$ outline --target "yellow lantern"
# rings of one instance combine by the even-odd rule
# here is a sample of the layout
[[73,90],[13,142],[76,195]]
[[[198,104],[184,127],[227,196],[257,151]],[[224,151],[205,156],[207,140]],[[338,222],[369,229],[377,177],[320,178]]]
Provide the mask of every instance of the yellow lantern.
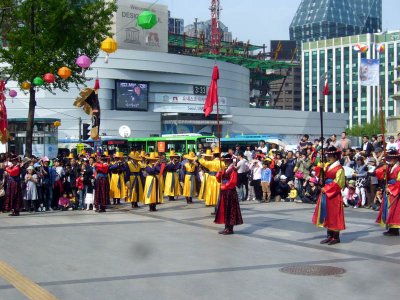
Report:
[[57,74],[61,77],[61,78],[66,79],[70,77],[72,73],[71,69],[68,69],[70,68],[64,66],[59,69]]
[[59,127],[61,124],[61,122],[59,121],[55,121],[53,124],[54,127]]
[[29,90],[31,86],[31,84],[27,81],[26,81],[21,84],[21,88],[24,90]]
[[113,53],[117,50],[118,46],[116,41],[113,39],[109,37],[103,41],[102,40],[100,49],[107,53],[106,55],[105,62],[106,63],[108,63],[109,54]]

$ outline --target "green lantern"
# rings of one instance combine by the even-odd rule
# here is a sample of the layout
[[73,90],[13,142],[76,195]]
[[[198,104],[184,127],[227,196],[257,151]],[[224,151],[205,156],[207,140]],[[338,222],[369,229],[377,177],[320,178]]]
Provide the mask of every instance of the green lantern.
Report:
[[137,25],[144,29],[150,29],[154,27],[157,23],[157,17],[155,13],[151,12],[151,11],[146,10],[139,14],[139,15],[137,19]]
[[43,79],[41,77],[37,77],[33,79],[33,84],[36,86],[42,86],[44,83]]

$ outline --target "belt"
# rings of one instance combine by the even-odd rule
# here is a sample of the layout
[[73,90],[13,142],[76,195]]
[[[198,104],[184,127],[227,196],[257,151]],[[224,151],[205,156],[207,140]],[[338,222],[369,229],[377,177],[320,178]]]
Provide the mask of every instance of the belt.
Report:
[[189,175],[195,175],[195,173],[193,172],[187,172],[184,174]]
[[96,177],[97,178],[107,178],[107,174],[99,173],[98,173]]
[[209,172],[208,174],[211,176],[216,176],[217,172]]
[[141,175],[141,172],[131,172],[131,176],[134,175]]

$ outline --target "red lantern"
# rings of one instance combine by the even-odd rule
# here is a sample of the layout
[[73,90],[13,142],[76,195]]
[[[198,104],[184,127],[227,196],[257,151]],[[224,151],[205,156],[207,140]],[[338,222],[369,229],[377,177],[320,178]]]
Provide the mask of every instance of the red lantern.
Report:
[[50,73],[46,73],[43,77],[43,79],[46,83],[50,84],[54,82],[55,80],[55,78],[54,74]]
[[72,70],[67,67],[62,67],[58,70],[58,74],[61,78],[66,79],[70,77],[72,73],[71,71]]

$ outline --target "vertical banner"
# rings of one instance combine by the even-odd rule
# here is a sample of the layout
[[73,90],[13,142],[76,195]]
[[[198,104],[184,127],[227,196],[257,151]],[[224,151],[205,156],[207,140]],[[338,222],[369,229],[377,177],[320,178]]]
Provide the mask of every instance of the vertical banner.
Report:
[[360,81],[362,86],[379,86],[379,66],[380,62],[379,59],[369,59],[361,58],[360,68],[359,71],[359,75]]

